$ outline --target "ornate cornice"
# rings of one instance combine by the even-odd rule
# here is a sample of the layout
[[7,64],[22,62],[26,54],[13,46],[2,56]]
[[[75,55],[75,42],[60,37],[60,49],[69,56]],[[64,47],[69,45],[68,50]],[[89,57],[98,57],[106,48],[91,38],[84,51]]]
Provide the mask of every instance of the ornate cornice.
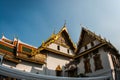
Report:
[[27,61],[36,63],[41,64],[45,64],[46,62],[45,63],[46,57],[46,56],[42,54],[39,54],[38,56],[38,54],[34,56],[30,56],[30,58],[28,55],[21,53],[17,53],[16,58]]
[[89,53],[96,49],[97,49],[105,45],[107,45],[107,43],[104,43],[100,44],[90,49],[86,50],[78,55],[77,55],[73,58],[77,58]]
[[17,59],[13,56],[9,55],[5,55],[4,58],[5,59],[15,63],[20,63],[22,61]]
[[70,55],[56,50],[49,48],[45,48],[45,50],[55,53],[59,55],[65,56],[66,57],[73,58],[74,56],[75,55]]

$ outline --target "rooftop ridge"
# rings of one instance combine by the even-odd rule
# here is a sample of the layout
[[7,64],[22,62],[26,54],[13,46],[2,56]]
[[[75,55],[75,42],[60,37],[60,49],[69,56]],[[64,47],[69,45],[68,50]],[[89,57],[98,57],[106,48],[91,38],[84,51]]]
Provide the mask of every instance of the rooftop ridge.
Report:
[[18,43],[23,43],[21,44],[27,45],[31,47],[38,48],[34,46],[21,41],[22,40],[18,39]]

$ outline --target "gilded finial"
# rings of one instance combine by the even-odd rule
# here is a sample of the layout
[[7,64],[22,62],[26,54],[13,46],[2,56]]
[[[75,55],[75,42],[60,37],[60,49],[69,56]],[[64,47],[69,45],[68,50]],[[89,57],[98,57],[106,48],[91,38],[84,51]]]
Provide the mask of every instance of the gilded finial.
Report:
[[2,33],[2,36],[4,36],[4,33]]
[[82,27],[82,24],[79,25]]
[[53,34],[55,34],[55,29],[54,27]]
[[4,33],[2,33],[2,38],[4,38]]
[[44,39],[42,42],[43,45],[44,41]]
[[16,36],[17,41],[18,40],[18,36]]
[[17,36],[13,35],[14,38],[17,38],[15,37]]
[[104,37],[105,42],[106,40],[106,38]]
[[15,34],[14,36],[15,37],[13,38],[18,40],[18,38]]
[[80,24],[80,27],[85,30],[86,30],[86,29],[83,24]]
[[83,24],[80,24],[81,27],[84,28]]
[[65,19],[64,26],[65,28],[66,25],[66,21]]

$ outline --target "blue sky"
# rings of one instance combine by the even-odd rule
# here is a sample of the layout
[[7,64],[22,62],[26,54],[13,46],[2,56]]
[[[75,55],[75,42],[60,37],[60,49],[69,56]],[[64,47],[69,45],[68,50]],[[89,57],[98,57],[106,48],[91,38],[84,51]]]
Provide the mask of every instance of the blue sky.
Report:
[[41,42],[47,40],[47,39],[53,32],[55,28],[56,33],[57,32],[61,29],[66,19],[66,25],[68,29],[70,35],[73,41],[77,44],[80,33],[81,29],[80,23],[81,24],[89,29],[99,35],[99,34],[103,37],[104,37],[108,40],[110,40],[113,45],[118,49],[120,50],[120,4],[120,0],[0,0],[0,34],[4,33],[5,36],[11,39],[13,39],[14,35],[18,36],[19,39],[24,42],[35,46],[37,47],[41,45]]

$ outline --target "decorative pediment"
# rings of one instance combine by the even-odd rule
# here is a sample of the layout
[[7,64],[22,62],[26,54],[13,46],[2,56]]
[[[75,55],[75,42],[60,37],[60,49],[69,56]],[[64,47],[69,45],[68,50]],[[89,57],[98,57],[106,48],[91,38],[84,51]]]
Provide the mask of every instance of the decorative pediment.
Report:
[[32,56],[22,53],[17,53],[16,58],[27,61],[36,63],[41,64],[45,64],[46,56],[46,55],[40,53],[35,55],[36,56]]
[[58,44],[59,45],[63,46],[67,48],[69,48],[70,44],[69,46],[69,42],[68,44],[67,41],[64,36],[60,35],[57,39],[57,41],[56,39],[54,43]]
[[97,40],[101,42],[107,42],[105,40],[100,37],[102,36],[99,36],[89,30],[88,30],[84,28],[82,28],[81,37],[80,35],[79,41],[79,45],[78,43],[79,47],[80,47],[84,46],[89,43],[94,42],[92,41]]
[[95,37],[91,35],[84,31],[82,36],[82,40],[80,41],[82,41],[81,46],[84,46],[93,41],[96,39]]
[[82,51],[84,47],[85,50],[89,48],[86,47],[89,46],[93,47],[95,45],[96,46],[98,44],[106,42],[106,40],[101,38],[101,36],[99,36],[89,30],[88,30],[84,28],[82,28],[81,34],[79,39],[77,47],[79,48],[77,48],[77,52],[75,53],[78,53],[82,48]]
[[76,47],[72,41],[69,35],[66,27],[64,25],[63,27],[57,34],[53,33],[49,39],[48,37],[48,40],[46,42],[42,43],[42,44],[39,48],[39,50],[42,50],[48,46],[52,43],[54,43],[60,45],[64,47],[69,48],[74,51],[75,51]]

